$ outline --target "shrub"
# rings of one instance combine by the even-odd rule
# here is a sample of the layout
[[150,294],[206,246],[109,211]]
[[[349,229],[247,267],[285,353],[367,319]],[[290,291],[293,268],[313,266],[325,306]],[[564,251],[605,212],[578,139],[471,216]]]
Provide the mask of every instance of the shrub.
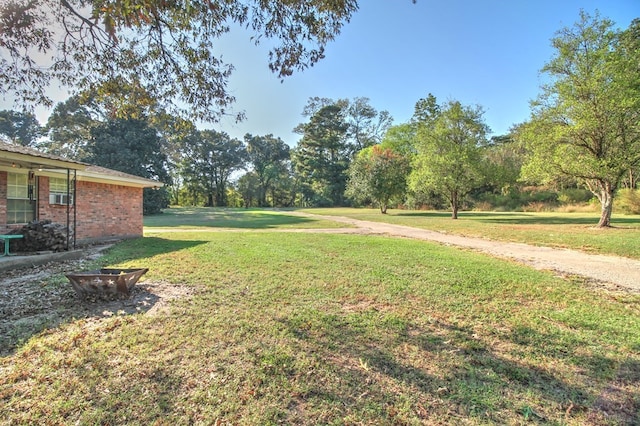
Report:
[[[476,209],[481,204],[485,209],[487,204],[491,206],[490,210],[499,211],[525,211],[523,210],[534,211],[531,209],[541,209],[548,210],[557,205],[558,195],[555,191],[541,190],[535,187],[532,187],[521,191],[513,190],[506,194],[486,193],[479,194],[476,198]],[[541,204],[545,204],[544,208]]]
[[623,189],[619,190],[614,201],[614,207],[623,213],[628,214],[640,214],[640,191],[633,189]]
[[554,211],[564,213],[585,213],[598,212],[600,211],[600,207],[599,203],[589,202],[584,203],[574,204],[564,204],[554,209]]
[[155,189],[149,188],[145,188],[143,192],[143,215],[150,215],[162,213],[162,209],[169,207],[169,197],[167,189],[164,187]]
[[541,212],[550,211],[550,208],[551,209],[549,204],[541,201],[531,201],[521,208],[523,212]]
[[486,201],[479,201],[474,204],[473,209],[475,211],[490,211],[494,210],[494,208],[490,202]]
[[562,204],[578,204],[585,203],[589,201],[594,197],[592,193],[588,190],[579,188],[569,188],[560,191],[558,195],[558,201]]

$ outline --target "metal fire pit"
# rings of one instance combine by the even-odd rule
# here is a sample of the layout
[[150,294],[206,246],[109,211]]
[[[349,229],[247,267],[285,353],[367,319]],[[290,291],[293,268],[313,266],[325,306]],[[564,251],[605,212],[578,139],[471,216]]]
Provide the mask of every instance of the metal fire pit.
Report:
[[142,268],[138,269],[100,269],[100,270],[66,274],[78,296],[83,297],[92,296],[105,297],[111,297],[115,296],[122,297],[129,297],[131,289],[136,283],[148,270],[148,268]]

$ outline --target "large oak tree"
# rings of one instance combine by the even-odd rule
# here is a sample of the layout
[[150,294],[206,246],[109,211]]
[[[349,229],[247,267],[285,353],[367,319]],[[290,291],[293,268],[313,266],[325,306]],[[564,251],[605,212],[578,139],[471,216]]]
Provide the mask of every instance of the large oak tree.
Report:
[[[161,182],[170,183],[167,167],[167,159],[161,150],[162,141],[157,131],[150,126],[146,118],[140,119],[114,119],[97,124],[90,129],[90,142],[84,147],[86,154],[86,161],[96,165],[155,180]],[[168,201],[165,189],[156,190],[149,188],[144,188],[143,209],[144,214],[153,214],[158,213],[167,206]]]
[[640,20],[635,19],[626,31],[614,31],[612,21],[581,12],[580,20],[572,27],[560,30],[552,41],[556,55],[544,66],[543,71],[549,78],[537,100],[533,102],[531,120],[518,128],[518,134],[528,150],[529,158],[523,168],[523,177],[545,181],[564,176],[579,179],[601,202],[600,228],[610,226],[614,195],[623,178],[640,163],[640,55]]

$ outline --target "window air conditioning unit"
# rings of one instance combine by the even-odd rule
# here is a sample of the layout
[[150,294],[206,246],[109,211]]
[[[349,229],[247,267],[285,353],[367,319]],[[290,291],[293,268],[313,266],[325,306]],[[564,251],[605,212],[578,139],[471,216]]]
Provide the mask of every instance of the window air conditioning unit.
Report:
[[55,193],[51,193],[50,195],[50,199],[49,203],[52,204],[72,205],[73,203],[73,196],[71,195]]

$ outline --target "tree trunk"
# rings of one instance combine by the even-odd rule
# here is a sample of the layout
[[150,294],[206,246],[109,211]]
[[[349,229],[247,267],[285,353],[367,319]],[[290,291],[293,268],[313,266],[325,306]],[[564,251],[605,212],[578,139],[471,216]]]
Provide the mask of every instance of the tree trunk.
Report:
[[258,206],[261,207],[267,207],[266,198],[267,189],[263,186],[261,185],[259,189],[258,200]]
[[381,203],[380,205],[380,209],[382,214],[386,214],[387,212],[387,204],[385,203]]
[[223,207],[227,206],[226,193],[226,189],[224,185],[218,185],[216,186],[215,199],[215,206],[218,207]]
[[458,219],[458,207],[459,209],[458,202],[458,195],[455,191],[451,193],[451,203],[452,215],[452,219]]
[[611,216],[612,212],[613,202],[613,192],[611,184],[607,182],[603,184],[598,197],[601,203],[601,216],[598,225],[599,228],[610,227]]

